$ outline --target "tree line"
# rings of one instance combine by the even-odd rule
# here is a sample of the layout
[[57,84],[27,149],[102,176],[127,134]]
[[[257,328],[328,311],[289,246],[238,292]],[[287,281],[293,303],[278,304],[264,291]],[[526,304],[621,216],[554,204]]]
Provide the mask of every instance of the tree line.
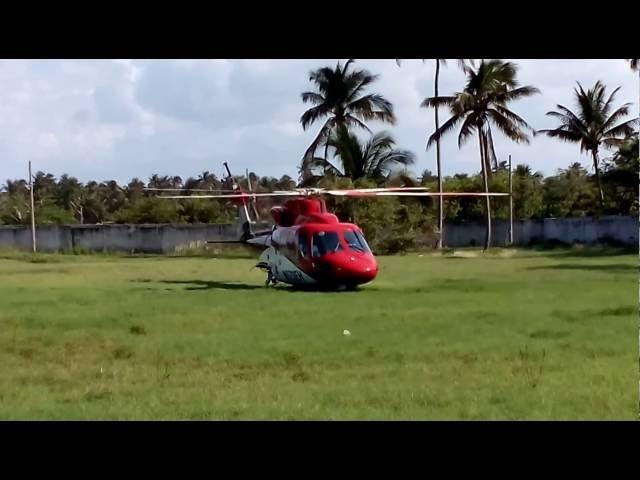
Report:
[[[136,177],[123,186],[114,180],[84,183],[66,174],[59,177],[39,171],[34,175],[33,182],[36,221],[41,224],[152,223],[215,223],[236,221],[237,208],[225,202],[203,199],[170,200],[159,198],[158,194],[145,188],[174,189],[176,194],[187,194],[199,189],[214,192],[231,190],[231,185],[208,171],[185,180],[178,176],[151,176],[146,183]],[[598,180],[577,162],[546,178],[527,165],[519,164],[513,168],[512,179],[514,219],[561,217],[594,216],[611,214],[638,215],[638,137],[635,136],[602,162],[600,186],[605,193],[605,202],[601,204]],[[427,169],[418,178],[401,169],[380,181],[364,176],[355,179],[330,170],[316,182],[317,186],[332,188],[383,186],[425,186],[436,192],[439,178]],[[6,180],[0,193],[0,223],[7,225],[30,224],[30,206],[28,180]],[[460,222],[484,219],[483,198],[448,198],[444,203],[444,218]],[[248,179],[245,175],[233,177],[242,189],[263,192],[296,188],[300,184],[285,174],[280,179],[250,173]],[[483,190],[484,175],[462,173],[442,178],[444,191],[473,192]],[[433,198],[369,199],[363,200],[346,199],[343,203],[379,204],[384,201],[394,205],[422,205],[428,218],[437,218],[438,200]],[[499,162],[489,180],[489,191],[508,192],[509,175],[507,163]],[[493,218],[508,219],[508,201],[506,197],[494,198]],[[268,210],[277,203],[277,199],[261,198],[256,205],[261,218],[269,219]],[[329,207],[338,208],[343,204],[328,198]]]

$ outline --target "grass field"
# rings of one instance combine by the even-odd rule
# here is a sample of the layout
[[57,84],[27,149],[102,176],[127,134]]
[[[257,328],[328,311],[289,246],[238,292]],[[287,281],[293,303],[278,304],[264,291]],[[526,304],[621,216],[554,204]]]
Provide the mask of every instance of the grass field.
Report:
[[123,257],[95,255],[0,255],[0,419],[635,419],[638,415],[638,294],[637,255],[589,250],[518,251],[498,250],[489,255],[466,251],[444,256],[414,254],[380,258],[381,271],[377,280],[355,292],[299,292],[283,287],[263,288],[264,274],[251,268],[255,262],[247,258]]

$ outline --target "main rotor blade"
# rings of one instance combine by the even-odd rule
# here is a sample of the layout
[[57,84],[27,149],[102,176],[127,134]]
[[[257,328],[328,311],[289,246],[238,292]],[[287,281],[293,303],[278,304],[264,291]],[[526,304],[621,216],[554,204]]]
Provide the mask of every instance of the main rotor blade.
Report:
[[334,189],[315,188],[312,187],[308,188],[298,188],[294,190],[287,190],[283,191],[279,190],[274,191],[273,193],[281,193],[298,192],[307,196],[320,195],[329,192],[337,191],[344,192],[361,192],[365,193],[370,192],[384,192],[407,191],[428,191],[428,187],[393,187],[371,188]]
[[394,196],[421,197],[436,197],[440,196],[444,197],[471,196],[483,197],[488,196],[508,196],[508,193],[484,193],[462,192],[445,192],[441,193],[435,192],[392,192],[388,191],[372,192],[343,191],[339,190],[329,190],[323,193],[333,196],[358,197]]
[[273,197],[284,196],[295,197],[304,196],[304,194],[297,192],[280,192],[276,193],[248,193],[221,195],[181,195],[163,196],[159,196],[156,198],[173,199],[207,198],[214,199],[212,198],[221,199],[250,199],[258,197]]
[[176,188],[154,188],[148,187],[150,188],[144,188],[145,191],[168,191],[191,192],[236,192],[236,190],[222,189],[198,189]]
[[371,193],[384,192],[405,192],[416,191],[425,192],[429,190],[427,187],[384,187],[380,188],[361,188],[338,190],[326,190],[332,192],[336,191],[353,192]]

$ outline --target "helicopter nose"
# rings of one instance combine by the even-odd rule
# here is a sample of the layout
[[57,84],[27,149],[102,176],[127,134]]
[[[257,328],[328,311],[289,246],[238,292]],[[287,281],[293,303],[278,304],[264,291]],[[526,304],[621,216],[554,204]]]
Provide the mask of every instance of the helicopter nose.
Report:
[[337,281],[356,284],[363,284],[371,281],[377,276],[378,268],[376,261],[370,255],[362,256],[349,255],[342,258],[334,264],[334,272]]

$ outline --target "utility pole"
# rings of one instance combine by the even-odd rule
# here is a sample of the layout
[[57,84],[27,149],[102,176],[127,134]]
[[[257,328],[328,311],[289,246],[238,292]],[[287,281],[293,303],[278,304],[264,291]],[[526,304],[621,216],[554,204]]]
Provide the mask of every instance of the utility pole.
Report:
[[509,155],[509,245],[513,245],[513,206],[512,185],[512,166],[511,155]]
[[32,249],[33,253],[36,253],[36,245],[35,222],[34,199],[33,185],[32,178],[31,161],[28,162],[29,178],[30,201],[31,205],[31,222],[32,244]]

